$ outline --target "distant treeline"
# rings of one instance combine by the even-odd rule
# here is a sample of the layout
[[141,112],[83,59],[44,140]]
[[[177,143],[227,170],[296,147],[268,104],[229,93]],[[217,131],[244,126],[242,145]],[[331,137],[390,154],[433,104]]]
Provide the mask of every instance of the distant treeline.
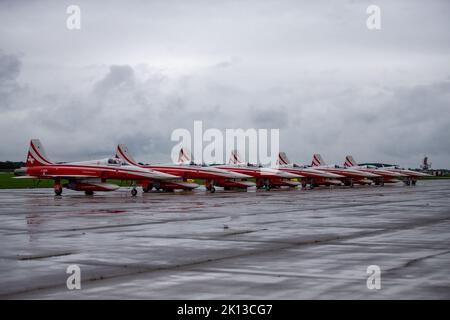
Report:
[[4,161],[5,162],[0,162],[0,169],[1,171],[12,170],[25,166],[25,164],[24,162],[20,162]]

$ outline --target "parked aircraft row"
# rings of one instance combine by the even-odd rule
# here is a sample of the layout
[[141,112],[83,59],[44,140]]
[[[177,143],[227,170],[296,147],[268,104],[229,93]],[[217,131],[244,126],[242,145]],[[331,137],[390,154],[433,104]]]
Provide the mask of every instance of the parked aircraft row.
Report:
[[55,163],[49,160],[41,143],[38,139],[32,139],[30,143],[25,167],[15,170],[16,178],[50,179],[54,181],[54,191],[56,195],[61,195],[64,187],[91,195],[96,191],[112,191],[118,189],[118,185],[106,181],[111,180],[132,181],[131,195],[136,196],[137,192],[136,186],[141,185],[144,192],[148,192],[152,189],[170,191],[178,189],[191,190],[199,186],[194,180],[202,180],[207,190],[214,193],[217,186],[222,187],[226,190],[233,189],[244,189],[252,187],[269,189],[273,188],[286,187],[294,188],[298,186],[313,188],[319,186],[343,185],[352,187],[356,184],[367,185],[371,184],[380,185],[402,181],[408,185],[415,185],[417,180],[427,174],[396,167],[389,167],[359,166],[354,160],[352,156],[347,156],[343,166],[335,165],[327,165],[319,154],[314,154],[311,166],[303,166],[291,163],[284,152],[280,152],[276,168],[268,168],[243,162],[237,151],[232,152],[228,164],[201,165],[195,163],[188,152],[181,147],[178,163],[153,165],[145,165],[135,160],[126,145],[119,144],[114,158],[76,162]]

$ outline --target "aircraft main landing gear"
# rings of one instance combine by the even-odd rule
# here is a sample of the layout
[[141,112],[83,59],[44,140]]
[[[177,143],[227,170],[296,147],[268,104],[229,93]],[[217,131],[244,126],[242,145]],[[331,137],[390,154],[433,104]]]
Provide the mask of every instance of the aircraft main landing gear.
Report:
[[59,186],[55,186],[54,189],[55,194],[56,196],[60,196],[62,193],[62,188],[59,184]]
[[151,183],[143,183],[142,186],[143,192],[146,193],[150,192],[153,188],[153,184]]
[[148,193],[151,189],[150,187],[143,187],[143,191],[144,193]]
[[134,198],[137,194],[137,190],[134,186],[131,191],[131,194]]
[[214,193],[216,190],[214,186],[214,181],[212,180],[206,180],[205,182],[205,186],[206,190],[210,192],[210,193]]
[[87,190],[86,192],[85,190],[85,195],[90,196],[92,196],[94,193],[95,192],[91,190]]

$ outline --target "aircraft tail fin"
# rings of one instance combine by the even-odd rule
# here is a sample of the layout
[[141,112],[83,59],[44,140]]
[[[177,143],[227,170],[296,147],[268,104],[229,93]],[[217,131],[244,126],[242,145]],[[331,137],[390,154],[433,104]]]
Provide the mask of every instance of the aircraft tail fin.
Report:
[[326,164],[321,155],[319,154],[315,154],[313,155],[312,166],[319,166],[324,165]]
[[282,166],[282,165],[286,165],[290,164],[290,162],[285,152],[279,152],[278,158],[277,161],[277,165]]
[[30,145],[28,151],[26,162],[26,167],[41,166],[50,165],[54,163],[49,160],[49,159],[46,154],[45,150],[42,144],[39,139],[33,139],[30,141]]
[[116,158],[118,158],[132,165],[136,166],[140,166],[140,165],[132,156],[128,148],[125,144],[119,144],[117,147],[116,154]]
[[345,159],[344,166],[347,167],[357,166],[357,164],[352,155],[347,155]]
[[187,148],[181,147],[179,153],[178,159],[178,163],[183,164],[190,164],[193,160],[193,159],[190,152]]
[[229,164],[240,164],[244,163],[240,154],[237,150],[233,150],[231,153],[229,160]]

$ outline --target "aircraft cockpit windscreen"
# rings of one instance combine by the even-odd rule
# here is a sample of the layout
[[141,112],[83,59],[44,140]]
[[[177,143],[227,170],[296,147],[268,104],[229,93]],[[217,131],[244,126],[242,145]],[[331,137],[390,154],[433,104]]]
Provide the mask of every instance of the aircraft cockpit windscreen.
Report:
[[248,167],[261,168],[263,167],[261,163],[253,163],[247,162],[247,165]]
[[120,166],[125,164],[119,159],[111,158],[109,158],[107,162],[109,166],[110,165],[115,166]]

